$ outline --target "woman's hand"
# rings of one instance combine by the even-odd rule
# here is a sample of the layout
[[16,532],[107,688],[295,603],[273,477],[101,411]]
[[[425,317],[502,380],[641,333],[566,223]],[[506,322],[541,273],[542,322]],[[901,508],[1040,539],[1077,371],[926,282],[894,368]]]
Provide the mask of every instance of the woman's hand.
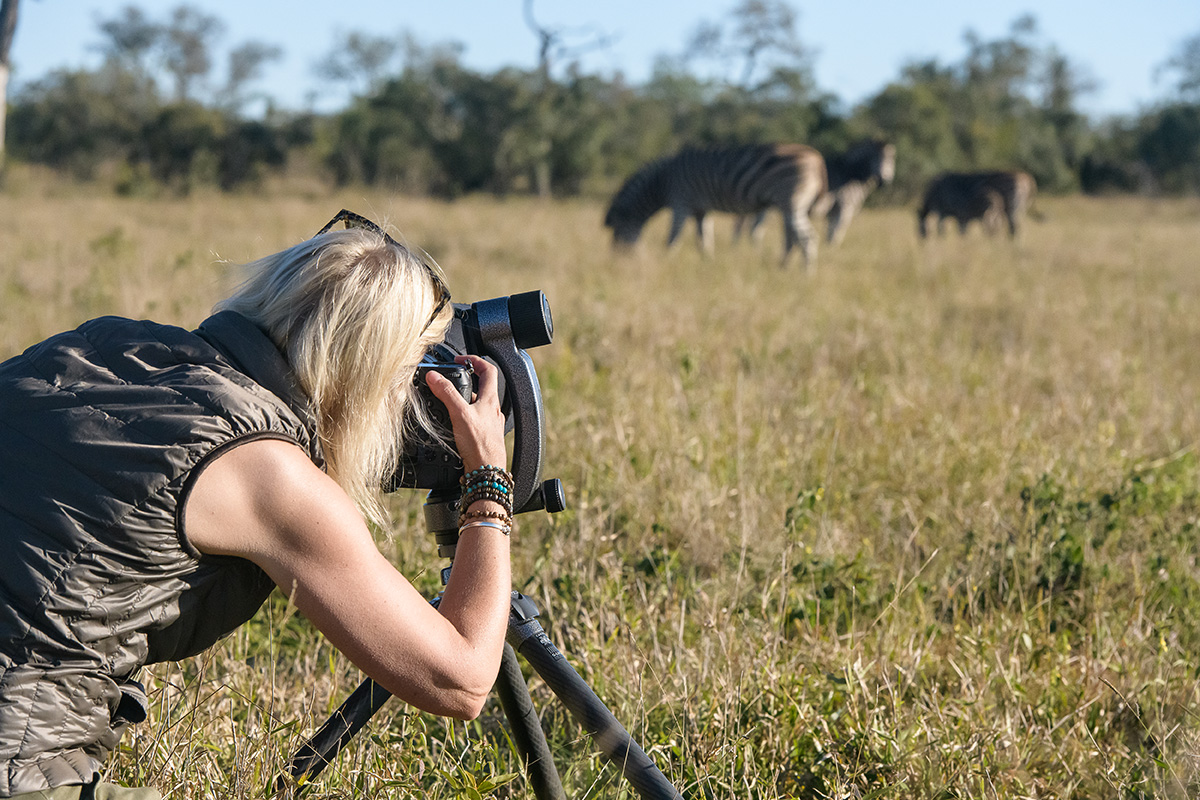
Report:
[[470,355],[456,356],[456,363],[469,364],[478,377],[478,389],[473,403],[464,400],[449,380],[432,370],[426,373],[427,384],[435,396],[444,403],[448,410],[458,451],[467,472],[487,464],[507,469],[507,455],[504,438],[504,417],[499,407],[497,368],[481,357]]

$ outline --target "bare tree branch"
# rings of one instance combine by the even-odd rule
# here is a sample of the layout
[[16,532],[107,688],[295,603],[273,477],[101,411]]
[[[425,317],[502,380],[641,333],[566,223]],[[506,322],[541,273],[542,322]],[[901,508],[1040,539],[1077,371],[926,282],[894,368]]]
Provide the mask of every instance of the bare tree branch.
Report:
[[[593,25],[574,28],[564,27],[552,28],[539,24],[533,14],[533,0],[524,0],[523,9],[526,24],[538,39],[538,71],[544,76],[548,76],[555,62],[561,60],[576,60],[586,53],[608,48],[619,38]],[[587,37],[583,40],[570,44],[565,40],[569,37],[574,38]]]

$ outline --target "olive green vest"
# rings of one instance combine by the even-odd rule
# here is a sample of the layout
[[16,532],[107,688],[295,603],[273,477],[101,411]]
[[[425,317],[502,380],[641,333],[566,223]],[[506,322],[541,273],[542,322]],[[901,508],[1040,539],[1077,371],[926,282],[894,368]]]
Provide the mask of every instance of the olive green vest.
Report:
[[225,449],[262,436],[294,441],[323,467],[310,408],[283,356],[261,330],[239,314],[221,311],[194,331],[106,316],[49,339],[0,365],[0,797],[93,780],[127,724],[145,718],[145,696],[135,679],[142,664],[186,658],[201,651],[252,617],[274,586],[265,573],[246,559],[200,555],[182,534],[179,515],[193,480],[206,461]]

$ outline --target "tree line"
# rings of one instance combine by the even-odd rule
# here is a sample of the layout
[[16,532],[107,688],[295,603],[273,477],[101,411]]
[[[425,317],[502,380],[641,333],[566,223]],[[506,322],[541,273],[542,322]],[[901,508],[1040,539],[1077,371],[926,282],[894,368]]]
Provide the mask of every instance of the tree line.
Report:
[[540,41],[538,66],[481,71],[463,65],[461,48],[453,44],[426,45],[410,37],[345,32],[314,66],[320,75],[353,91],[346,107],[328,112],[283,110],[253,88],[267,66],[283,54],[277,45],[250,40],[229,50],[222,80],[215,82],[215,44],[224,29],[220,20],[193,6],[181,5],[159,20],[130,5],[96,24],[103,61],[94,69],[62,69],[25,85],[9,99],[7,145],[10,158],[51,167],[84,180],[106,176],[121,193],[187,191],[205,184],[232,190],[253,188],[274,172],[311,171],[339,184],[368,184],[402,192],[451,198],[468,193],[606,194],[640,165],[684,147],[770,141],[798,141],[835,153],[867,135],[886,138],[898,147],[896,179],[888,195],[896,201],[913,197],[933,174],[948,169],[1020,168],[1031,172],[1046,191],[1200,193],[1200,33],[1184,41],[1162,66],[1173,87],[1168,100],[1130,115],[1096,122],[1080,111],[1080,99],[1094,88],[1085,70],[1041,39],[1034,16],[1019,17],[997,40],[966,33],[966,56],[950,64],[934,59],[909,63],[888,84],[850,109],[815,83],[810,52],[797,35],[797,14],[782,0],[743,0],[722,19],[701,22],[679,53],[659,57],[649,79],[640,84],[583,70],[578,55],[589,47],[604,47],[604,35],[572,41],[575,34],[539,25],[526,1],[526,20]]

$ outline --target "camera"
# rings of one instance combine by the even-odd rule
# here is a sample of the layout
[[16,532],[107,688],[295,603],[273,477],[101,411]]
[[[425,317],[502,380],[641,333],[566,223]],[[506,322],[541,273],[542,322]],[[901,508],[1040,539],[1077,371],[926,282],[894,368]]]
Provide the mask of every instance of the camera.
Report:
[[[514,478],[514,508],[517,513],[540,509],[554,512],[566,508],[559,480],[540,482],[545,435],[545,418],[539,382],[527,349],[552,343],[553,325],[549,305],[543,292],[533,291],[467,304],[453,304],[454,317],[443,341],[429,349],[414,378],[418,383],[418,398],[438,427],[438,437],[424,432],[409,438],[397,469],[383,487],[389,492],[402,488],[428,489],[432,494],[456,494],[464,467],[454,447],[447,410],[428,388],[424,374],[433,369],[450,379],[464,399],[471,400],[475,386],[470,368],[453,362],[456,355],[469,354],[480,356],[497,366],[501,409],[505,416],[505,431],[514,433],[510,471]],[[416,423],[405,426],[409,430],[420,430]]]
[[[417,402],[423,406],[436,431],[434,435],[417,424],[411,410],[404,428],[408,434],[397,469],[385,487],[388,492],[401,488],[424,488],[431,489],[453,486],[463,472],[462,460],[452,446],[454,440],[450,418],[446,407],[432,392],[425,376],[432,371],[444,376],[467,402],[471,402],[475,389],[474,373],[469,366],[455,363],[451,354],[436,352],[440,347],[428,353],[418,366],[413,380],[417,391]],[[440,356],[444,361],[436,360]]]

